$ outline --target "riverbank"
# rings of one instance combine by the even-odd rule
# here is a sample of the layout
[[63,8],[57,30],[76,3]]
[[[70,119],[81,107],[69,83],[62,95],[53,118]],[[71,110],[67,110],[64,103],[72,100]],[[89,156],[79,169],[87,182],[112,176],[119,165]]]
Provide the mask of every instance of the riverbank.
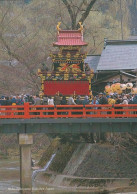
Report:
[[[35,181],[33,181],[33,194],[37,194],[41,192],[40,189],[42,189],[48,194],[62,194],[66,193],[68,194],[81,193],[86,194],[84,193],[97,194],[118,193],[129,192],[136,192],[137,190],[137,182],[136,180],[127,178],[128,179],[112,179],[114,178],[109,179],[103,178],[105,179],[95,178],[79,177],[61,174],[59,174],[51,172],[44,172],[42,173],[37,175]],[[1,160],[0,163],[0,193],[12,194],[14,193],[19,194],[19,190],[18,192],[19,186],[19,161],[17,160]],[[53,184],[56,177],[58,177],[59,182],[58,183],[60,184]],[[10,191],[11,187],[13,190]]]
[[[137,192],[137,182],[135,179],[123,178],[124,179],[116,178],[94,178],[80,177],[65,175],[59,174],[45,173],[41,173],[43,174],[38,174],[34,182],[35,186],[38,184],[38,185],[50,187],[55,189],[56,190],[64,191],[71,192],[69,191],[78,192],[83,192],[87,193],[88,192],[102,194],[124,192]],[[58,184],[55,184],[54,181],[56,178],[57,176],[58,178]]]

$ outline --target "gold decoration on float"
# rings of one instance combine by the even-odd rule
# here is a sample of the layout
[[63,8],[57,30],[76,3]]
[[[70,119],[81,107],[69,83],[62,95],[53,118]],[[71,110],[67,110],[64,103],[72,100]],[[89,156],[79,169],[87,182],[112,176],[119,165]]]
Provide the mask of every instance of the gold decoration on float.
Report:
[[58,22],[57,26],[56,27],[59,35],[59,33],[60,29],[61,31],[60,26],[61,22]]

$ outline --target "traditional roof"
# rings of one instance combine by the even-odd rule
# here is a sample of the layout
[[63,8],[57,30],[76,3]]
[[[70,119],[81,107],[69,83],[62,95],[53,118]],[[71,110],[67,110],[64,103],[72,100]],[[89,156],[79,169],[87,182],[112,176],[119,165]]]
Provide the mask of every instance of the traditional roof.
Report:
[[101,55],[97,69],[98,71],[109,70],[128,70],[137,69],[137,41],[133,40],[121,41],[117,41],[113,40],[115,41],[106,41],[106,44],[104,49]]
[[54,46],[86,46],[87,44],[87,43],[83,41],[83,32],[80,31],[82,30],[59,30],[58,33],[57,38],[57,42],[53,43]]
[[87,62],[90,68],[91,69],[95,70],[93,71],[96,72],[99,61],[101,56],[99,55],[87,55],[86,59],[84,60],[86,64]]

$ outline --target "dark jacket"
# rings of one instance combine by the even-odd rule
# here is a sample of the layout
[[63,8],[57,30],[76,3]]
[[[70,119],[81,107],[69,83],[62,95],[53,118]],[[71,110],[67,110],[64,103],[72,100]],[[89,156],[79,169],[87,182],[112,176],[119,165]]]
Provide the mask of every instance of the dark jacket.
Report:
[[78,105],[82,105],[83,103],[81,99],[76,99],[76,104]]
[[43,104],[44,105],[48,105],[48,97],[43,97],[42,105]]
[[61,97],[57,95],[54,97],[54,104],[56,105],[60,105],[61,103]]
[[67,105],[67,101],[65,96],[63,96],[61,101],[61,105]]
[[103,96],[99,101],[100,102],[98,103],[103,105],[104,104],[108,104],[108,100],[107,97]]
[[137,94],[133,99],[133,104],[137,104]]

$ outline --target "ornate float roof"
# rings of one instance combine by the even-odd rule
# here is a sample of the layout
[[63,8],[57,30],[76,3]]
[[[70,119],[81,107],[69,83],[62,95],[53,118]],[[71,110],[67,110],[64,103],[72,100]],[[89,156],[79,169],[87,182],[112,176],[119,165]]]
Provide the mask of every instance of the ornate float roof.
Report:
[[83,41],[83,27],[80,23],[80,28],[77,30],[62,30],[59,28],[60,24],[60,21],[57,26],[58,33],[57,36],[57,42],[53,43],[54,46],[86,46],[87,44],[87,43]]

